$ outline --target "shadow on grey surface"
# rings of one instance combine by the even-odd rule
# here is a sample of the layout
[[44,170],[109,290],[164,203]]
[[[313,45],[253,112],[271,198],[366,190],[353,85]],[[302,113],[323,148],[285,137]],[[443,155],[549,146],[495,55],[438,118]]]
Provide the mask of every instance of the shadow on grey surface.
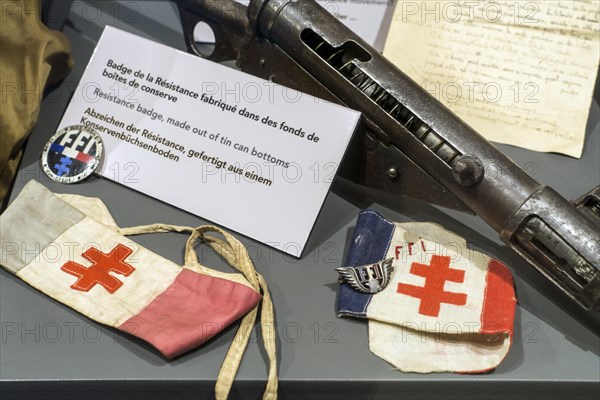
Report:
[[[479,382],[472,379],[462,381],[435,381],[427,383],[429,389],[425,391],[423,381],[338,382],[326,381],[302,382],[280,382],[279,398],[283,400],[292,398],[318,400],[335,400],[402,399],[460,400],[471,398],[480,400],[491,399],[507,399],[548,400],[560,399],[581,400],[596,400],[600,394],[599,385],[574,383],[567,385],[555,382],[511,382],[511,391],[506,391],[506,382]],[[50,382],[5,382],[0,388],[0,399],[5,400],[66,400],[70,399],[113,400],[123,399],[132,400],[187,400],[214,399],[213,382],[203,381],[166,381],[160,382],[136,381],[64,382],[60,380]],[[230,395],[231,400],[241,399],[246,400],[261,398],[264,385],[259,382],[235,382]]]
[[[600,326],[599,317],[583,310],[572,301],[557,287],[542,276],[539,272],[515,255],[513,269],[514,274],[544,296],[544,304],[538,301],[534,303],[519,299],[519,304],[525,309],[535,315],[561,333],[571,342],[582,350],[589,351],[600,356]],[[508,251],[513,252],[507,247],[503,247]],[[578,329],[581,325],[586,329]]]

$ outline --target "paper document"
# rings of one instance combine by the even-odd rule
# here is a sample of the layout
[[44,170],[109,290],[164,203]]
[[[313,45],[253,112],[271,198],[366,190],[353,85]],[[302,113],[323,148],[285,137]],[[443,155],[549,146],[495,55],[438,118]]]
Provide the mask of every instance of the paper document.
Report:
[[489,140],[544,152],[557,152],[579,158],[582,154],[586,127],[600,58],[600,45],[599,2],[595,0],[563,1],[475,1],[400,1],[396,8],[384,54],[414,80]]
[[[123,31],[107,25],[58,129],[81,124],[96,131],[102,138],[106,152],[99,172],[102,176],[236,231],[294,256],[301,255],[360,117],[358,112],[255,77]],[[63,171],[70,168],[72,160],[65,156],[55,167]],[[78,144],[78,136],[74,134],[65,139]]]

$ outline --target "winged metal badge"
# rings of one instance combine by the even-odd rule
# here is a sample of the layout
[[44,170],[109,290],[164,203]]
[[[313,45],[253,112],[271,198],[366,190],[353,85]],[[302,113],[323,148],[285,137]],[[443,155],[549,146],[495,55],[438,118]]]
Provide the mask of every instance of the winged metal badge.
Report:
[[378,263],[354,267],[346,267],[336,268],[336,270],[340,275],[340,283],[345,281],[354,289],[362,293],[373,294],[380,292],[386,287],[389,282],[394,269],[392,265],[393,257],[377,262]]

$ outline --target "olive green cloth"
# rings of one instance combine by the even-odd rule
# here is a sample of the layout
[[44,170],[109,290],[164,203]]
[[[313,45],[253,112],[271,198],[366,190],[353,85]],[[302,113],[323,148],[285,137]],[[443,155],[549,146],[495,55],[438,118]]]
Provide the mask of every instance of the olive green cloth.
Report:
[[38,118],[40,103],[46,86],[56,83],[63,79],[73,66],[73,62],[70,56],[70,45],[67,39],[62,33],[50,30],[43,25],[40,16],[40,0],[1,0],[0,5],[0,91],[1,98],[0,109],[0,204],[4,204],[21,159],[23,145]]

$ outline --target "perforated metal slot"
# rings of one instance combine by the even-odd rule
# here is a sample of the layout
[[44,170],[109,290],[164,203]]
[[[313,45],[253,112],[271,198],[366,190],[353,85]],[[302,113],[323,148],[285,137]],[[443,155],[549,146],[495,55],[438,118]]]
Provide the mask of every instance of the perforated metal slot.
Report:
[[366,62],[371,60],[370,54],[356,42],[348,41],[336,48],[311,29],[305,29],[301,35],[303,42],[328,64],[335,69],[353,85],[367,96],[383,110],[423,143],[442,160],[449,165],[461,154],[451,145],[401,103],[356,64],[357,61]]

